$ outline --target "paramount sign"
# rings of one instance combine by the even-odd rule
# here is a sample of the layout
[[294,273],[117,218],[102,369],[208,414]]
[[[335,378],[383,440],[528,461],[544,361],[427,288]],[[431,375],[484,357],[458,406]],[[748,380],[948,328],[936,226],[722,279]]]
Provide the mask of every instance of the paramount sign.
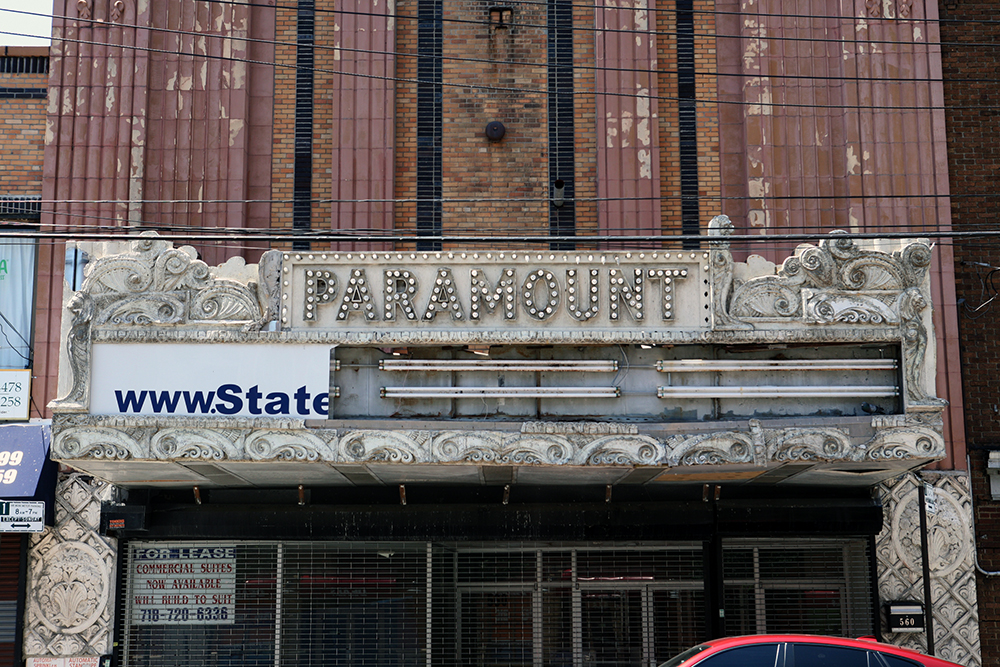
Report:
[[282,264],[280,321],[282,330],[363,329],[379,330],[408,329],[435,330],[461,328],[479,329],[512,328],[661,329],[665,326],[699,329],[708,328],[709,280],[708,252],[675,252],[563,253],[559,252],[285,253]]

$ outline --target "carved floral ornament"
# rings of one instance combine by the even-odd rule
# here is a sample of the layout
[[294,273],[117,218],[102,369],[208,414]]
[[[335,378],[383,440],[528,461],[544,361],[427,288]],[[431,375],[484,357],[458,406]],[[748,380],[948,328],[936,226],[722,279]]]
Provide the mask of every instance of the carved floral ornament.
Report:
[[[90,354],[92,340],[127,342],[309,342],[376,346],[394,344],[603,344],[900,342],[903,351],[908,410],[940,410],[944,403],[933,396],[933,360],[927,273],[932,253],[927,243],[914,242],[893,253],[862,250],[846,234],[836,232],[816,245],[802,245],[781,266],[734,263],[726,237],[734,228],[726,216],[718,216],[711,221],[708,250],[677,254],[644,252],[519,254],[495,254],[461,264],[453,253],[424,255],[415,262],[392,253],[300,255],[269,250],[255,267],[237,259],[209,268],[190,247],[178,247],[148,231],[127,252],[103,257],[90,264],[84,284],[66,304],[71,323],[66,345],[73,386],[51,406],[60,412],[86,412],[89,404]],[[279,331],[261,331],[288,310],[290,302],[302,311],[301,324]],[[288,278],[298,272],[303,278],[301,293],[291,295]],[[326,324],[314,313],[328,307]],[[420,283],[415,264],[425,263]]]
[[129,14],[134,14],[135,0],[76,0],[77,16],[83,26],[88,28],[101,27],[108,24],[120,24],[125,22]]

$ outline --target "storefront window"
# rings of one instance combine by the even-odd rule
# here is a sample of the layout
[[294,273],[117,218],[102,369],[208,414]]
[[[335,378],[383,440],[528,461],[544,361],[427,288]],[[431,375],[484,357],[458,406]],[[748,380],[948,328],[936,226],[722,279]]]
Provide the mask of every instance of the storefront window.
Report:
[[35,241],[26,239],[0,239],[0,368],[11,369],[25,369],[31,366],[31,345],[35,268]]
[[[544,543],[302,542],[242,544],[133,542],[129,550],[123,665],[231,667],[237,665],[286,667],[380,665],[465,665],[477,667],[650,667],[705,639],[705,556],[701,543],[609,545]],[[850,608],[867,603],[866,593],[850,583],[866,573],[867,563],[844,561],[851,546],[837,548],[827,543],[804,546],[796,557],[820,556],[832,562],[825,580],[802,581],[793,570],[781,578],[752,581],[752,573],[726,581],[733,615],[752,627],[756,613],[779,631],[794,625],[852,628]],[[773,543],[740,545],[727,550],[735,563],[758,564],[781,553]],[[837,598],[814,598],[818,591],[837,591]]]

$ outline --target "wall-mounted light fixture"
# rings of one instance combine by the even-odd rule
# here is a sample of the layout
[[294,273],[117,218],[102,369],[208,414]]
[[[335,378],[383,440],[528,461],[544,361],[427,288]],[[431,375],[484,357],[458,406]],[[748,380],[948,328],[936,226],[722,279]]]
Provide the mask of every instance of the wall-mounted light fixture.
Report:
[[892,397],[898,395],[898,389],[893,386],[668,386],[657,387],[657,398],[760,398],[783,397],[787,398]]
[[470,371],[523,372],[617,372],[619,362],[611,360],[506,360],[484,359],[456,360],[383,359],[379,361],[379,371],[406,371],[435,372]]
[[553,184],[553,195],[552,200],[553,206],[560,208],[565,204],[565,182],[561,179],[556,179]]
[[382,387],[379,394],[383,398],[415,399],[420,398],[447,398],[451,399],[462,398],[618,398],[621,390],[617,387]]
[[504,138],[506,131],[505,126],[499,121],[492,121],[487,124],[485,131],[487,138],[492,142],[498,142]]
[[504,29],[508,28],[512,22],[513,9],[508,6],[493,6],[489,8],[489,17],[490,27],[493,29],[499,28]]
[[661,360],[656,362],[656,369],[661,372],[735,372],[758,371],[828,371],[851,370],[895,370],[898,365],[895,359],[835,359],[813,360]]

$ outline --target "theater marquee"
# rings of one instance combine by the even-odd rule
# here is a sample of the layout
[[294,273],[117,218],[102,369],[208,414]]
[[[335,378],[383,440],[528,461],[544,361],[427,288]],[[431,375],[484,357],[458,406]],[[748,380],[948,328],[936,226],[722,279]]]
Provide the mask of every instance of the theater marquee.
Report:
[[535,330],[627,328],[636,331],[658,330],[666,327],[698,330],[709,329],[709,252],[675,252],[566,253],[555,252],[317,253],[285,253],[282,259],[280,323],[282,330],[342,329],[380,331],[405,330],[452,331],[458,326],[476,330],[528,328]]

